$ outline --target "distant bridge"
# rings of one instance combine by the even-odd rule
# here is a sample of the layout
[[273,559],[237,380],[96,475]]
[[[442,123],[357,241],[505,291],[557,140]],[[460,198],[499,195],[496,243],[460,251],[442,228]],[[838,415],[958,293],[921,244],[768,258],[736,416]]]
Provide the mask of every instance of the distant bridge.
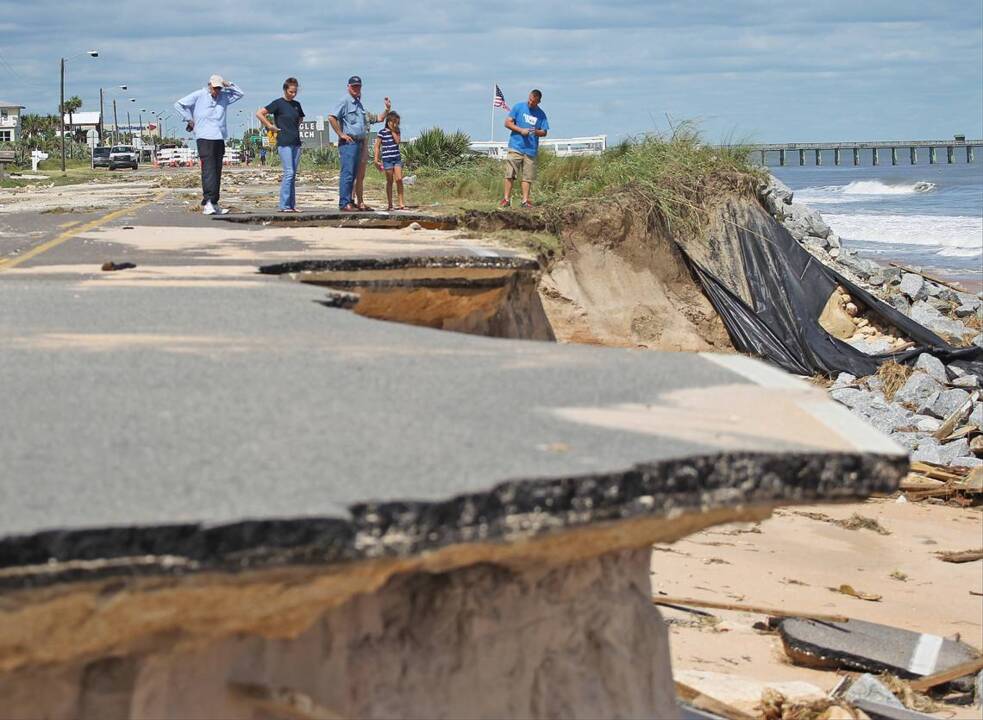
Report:
[[822,151],[833,151],[834,165],[842,165],[842,151],[852,152],[853,165],[860,165],[861,152],[869,150],[871,154],[871,164],[875,166],[881,164],[880,150],[890,151],[891,165],[898,165],[899,151],[907,151],[911,165],[918,164],[918,150],[927,147],[929,164],[938,164],[938,148],[946,148],[946,164],[954,164],[958,149],[964,149],[966,163],[974,163],[974,148],[983,147],[983,139],[966,140],[964,136],[957,136],[948,140],[908,140],[828,143],[797,143],[749,145],[749,150],[760,153],[761,164],[766,165],[767,153],[777,152],[780,166],[787,166],[788,154],[798,152],[798,165],[805,165],[806,152],[814,152],[815,165],[823,165]]

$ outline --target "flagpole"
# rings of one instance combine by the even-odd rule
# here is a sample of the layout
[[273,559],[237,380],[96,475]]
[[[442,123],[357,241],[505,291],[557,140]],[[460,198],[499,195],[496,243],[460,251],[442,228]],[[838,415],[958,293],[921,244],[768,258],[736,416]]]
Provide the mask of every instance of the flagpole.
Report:
[[491,142],[494,142],[494,136],[495,114],[494,116],[495,108],[495,100],[497,99],[496,92],[497,85],[493,87],[493,103],[491,111]]

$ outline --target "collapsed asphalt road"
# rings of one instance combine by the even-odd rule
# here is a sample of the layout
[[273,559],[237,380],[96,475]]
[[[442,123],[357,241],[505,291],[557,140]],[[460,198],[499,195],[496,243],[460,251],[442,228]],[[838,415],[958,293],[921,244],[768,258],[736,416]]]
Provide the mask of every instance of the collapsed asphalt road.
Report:
[[[892,490],[907,466],[904,453],[818,391],[759,362],[738,356],[670,354],[478,337],[374,320],[321,304],[327,290],[256,272],[259,265],[339,258],[487,255],[510,252],[444,230],[234,226],[203,219],[180,193],[161,189],[153,199],[123,204],[75,226],[32,225],[29,215],[5,214],[6,227],[41,230],[0,267],[0,389],[10,409],[0,416],[0,453],[5,477],[0,562],[9,611],[0,628],[0,697],[36,698],[52,672],[68,678],[46,701],[70,710],[112,702],[130,713],[140,697],[148,714],[188,716],[188,707],[222,716],[249,716],[229,698],[228,681],[303,687],[342,716],[392,713],[391,706],[359,705],[380,698],[418,715],[466,710],[479,714],[553,715],[572,702],[586,714],[671,716],[675,707],[664,627],[649,603],[648,548],[718,522],[764,518],[776,505],[854,499]],[[478,616],[477,636],[517,638],[506,655],[542,658],[523,677],[544,679],[513,695],[500,692],[513,665],[482,653],[473,661],[444,663],[441,658],[474,646],[474,635],[433,634],[435,647],[421,652],[413,633],[416,607],[438,628],[461,627]],[[399,672],[353,675],[341,689],[324,681],[347,647],[374,648],[363,660],[367,668],[421,656],[434,659],[404,684],[371,689]],[[318,622],[336,625],[337,643],[321,643],[323,679],[307,684],[304,634]],[[551,662],[563,654],[578,659],[580,671],[602,671],[614,692],[596,693]],[[343,613],[375,618],[376,608],[398,608],[399,621],[351,623]],[[621,638],[579,651],[568,646],[569,636]],[[372,645],[374,623],[393,628],[392,646]],[[491,684],[480,709],[468,691],[479,678]],[[545,622],[540,609],[546,601],[572,609]],[[266,664],[267,639],[276,637],[283,661]],[[25,642],[23,630],[45,626],[44,642]],[[137,265],[115,273],[99,270],[106,260]],[[584,688],[582,696],[556,692],[558,682]],[[425,588],[417,605],[401,582]],[[522,642],[533,623],[544,629],[537,641]],[[478,597],[488,608],[477,616],[469,610]],[[508,610],[515,597],[524,598],[520,613]],[[194,678],[167,680],[191,668]]]

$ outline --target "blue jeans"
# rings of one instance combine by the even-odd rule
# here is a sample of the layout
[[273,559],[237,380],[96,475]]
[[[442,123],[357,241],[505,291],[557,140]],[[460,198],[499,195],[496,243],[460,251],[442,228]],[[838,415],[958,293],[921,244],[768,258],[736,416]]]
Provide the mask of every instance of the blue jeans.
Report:
[[296,173],[299,166],[301,151],[300,145],[285,147],[278,147],[283,174],[280,188],[279,205],[279,210],[294,209],[296,204],[295,197]]
[[365,140],[358,140],[351,142],[339,142],[340,163],[341,167],[339,183],[339,207],[343,208],[352,203],[352,195],[363,144]]

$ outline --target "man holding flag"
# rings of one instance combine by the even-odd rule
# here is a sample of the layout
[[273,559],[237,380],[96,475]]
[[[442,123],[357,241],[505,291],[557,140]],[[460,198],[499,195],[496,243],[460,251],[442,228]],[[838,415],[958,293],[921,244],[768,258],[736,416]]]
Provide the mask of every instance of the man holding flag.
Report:
[[[511,110],[505,121],[505,125],[511,132],[508,148],[504,185],[504,197],[499,207],[507,207],[511,205],[511,195],[516,177],[520,178],[522,191],[522,207],[531,208],[530,196],[531,185],[535,178],[539,138],[546,136],[549,128],[547,117],[544,111],[539,107],[542,97],[541,90],[535,89],[529,93],[527,102],[517,104]],[[509,110],[500,89],[497,85],[493,106]]]

